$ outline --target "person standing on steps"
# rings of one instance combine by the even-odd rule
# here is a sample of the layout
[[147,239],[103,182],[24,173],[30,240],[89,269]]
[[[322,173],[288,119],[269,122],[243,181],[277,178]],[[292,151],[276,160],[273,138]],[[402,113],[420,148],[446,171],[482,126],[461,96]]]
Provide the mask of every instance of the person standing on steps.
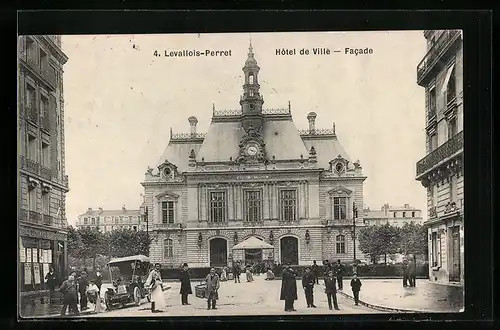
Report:
[[218,300],[218,291],[220,287],[220,284],[219,277],[216,273],[214,268],[211,268],[209,273],[205,279],[206,283],[206,291],[205,295],[207,298],[207,308],[208,310],[213,309],[217,309],[216,306],[216,300]]
[[280,300],[285,300],[285,306],[284,310],[287,312],[296,311],[294,308],[294,301],[297,300],[297,293],[296,274],[293,270],[290,265],[283,265],[284,269],[282,273],[282,283],[281,287]]
[[149,287],[151,299],[151,309],[152,313],[156,313],[161,312],[166,308],[165,300],[163,292],[163,284],[160,273],[161,265],[157,262],[154,267],[150,272],[145,284],[146,287]]
[[333,301],[333,306],[335,310],[339,310],[336,293],[336,279],[332,270],[330,270],[324,279],[325,292],[327,296],[328,305],[330,310],[332,310],[332,299]]
[[315,277],[311,271],[310,272],[310,268],[306,268],[305,273],[302,279],[302,285],[304,289],[305,293],[305,296],[308,308],[316,308],[315,304],[314,306],[314,301],[313,290],[315,283]]
[[343,279],[344,269],[344,265],[342,264],[340,259],[337,260],[336,269],[336,273],[338,288],[339,290],[343,290]]
[[356,307],[359,303],[359,294],[362,284],[356,273],[354,273],[351,282],[351,286],[354,298],[355,303]]
[[188,302],[188,294],[192,294],[192,290],[191,286],[190,277],[188,270],[188,266],[185,262],[182,267],[183,267],[180,273],[179,279],[181,283],[180,293],[181,295],[181,301],[182,305],[190,305]]

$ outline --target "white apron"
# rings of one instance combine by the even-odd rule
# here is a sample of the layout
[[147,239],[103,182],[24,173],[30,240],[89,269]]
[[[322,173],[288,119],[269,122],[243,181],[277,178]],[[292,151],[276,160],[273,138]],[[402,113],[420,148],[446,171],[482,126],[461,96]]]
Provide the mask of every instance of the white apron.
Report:
[[149,275],[147,280],[145,284],[150,287],[153,280],[153,273],[154,275],[156,284],[156,288],[155,289],[151,291],[151,302],[155,302],[155,309],[158,310],[165,310],[166,308],[165,297],[163,293],[162,286],[161,287],[162,281],[160,276],[157,271],[152,271]]

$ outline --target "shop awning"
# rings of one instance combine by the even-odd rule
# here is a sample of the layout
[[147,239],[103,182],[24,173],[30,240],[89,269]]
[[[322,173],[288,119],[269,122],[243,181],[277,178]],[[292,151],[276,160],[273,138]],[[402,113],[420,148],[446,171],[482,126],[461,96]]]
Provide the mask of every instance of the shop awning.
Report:
[[275,248],[271,245],[259,239],[254,236],[252,236],[236,245],[231,249],[235,250],[256,249],[273,249]]

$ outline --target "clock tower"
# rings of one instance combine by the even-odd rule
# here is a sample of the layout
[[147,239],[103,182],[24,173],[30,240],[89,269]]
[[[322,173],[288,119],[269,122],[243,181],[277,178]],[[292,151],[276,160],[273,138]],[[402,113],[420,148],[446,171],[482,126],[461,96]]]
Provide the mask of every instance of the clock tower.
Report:
[[242,126],[246,132],[251,125],[257,132],[260,132],[263,123],[262,112],[262,106],[264,102],[263,98],[259,91],[260,88],[258,76],[260,69],[254,56],[252,44],[250,40],[249,53],[243,69],[244,75],[243,94],[240,98],[240,103],[242,110]]
[[241,122],[245,134],[239,144],[240,152],[239,156],[236,161],[239,163],[250,163],[267,162],[267,158],[265,152],[265,144],[262,138],[261,132],[263,124],[262,106],[264,102],[262,95],[259,92],[260,87],[258,78],[258,74],[260,69],[254,57],[253,48],[250,40],[249,53],[243,69],[244,75],[243,94],[240,98],[240,103],[242,111]]

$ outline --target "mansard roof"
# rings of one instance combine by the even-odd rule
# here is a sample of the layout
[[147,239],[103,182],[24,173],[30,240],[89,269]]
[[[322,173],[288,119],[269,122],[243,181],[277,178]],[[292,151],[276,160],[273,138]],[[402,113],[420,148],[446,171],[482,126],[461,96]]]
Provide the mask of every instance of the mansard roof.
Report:
[[163,154],[160,158],[158,162],[153,170],[156,172],[158,167],[166,161],[167,161],[177,166],[177,171],[181,173],[188,170],[188,164],[190,151],[193,150],[197,155],[203,140],[197,140],[193,139],[192,141],[188,140],[179,140],[179,141],[171,139],[166,148]]
[[339,141],[336,136],[331,136],[325,135],[324,137],[322,136],[312,139],[304,139],[304,143],[308,151],[314,146],[317,156],[317,160],[318,168],[329,169],[329,162],[340,155],[345,159],[349,161],[348,167],[353,169],[353,166],[348,155]]

